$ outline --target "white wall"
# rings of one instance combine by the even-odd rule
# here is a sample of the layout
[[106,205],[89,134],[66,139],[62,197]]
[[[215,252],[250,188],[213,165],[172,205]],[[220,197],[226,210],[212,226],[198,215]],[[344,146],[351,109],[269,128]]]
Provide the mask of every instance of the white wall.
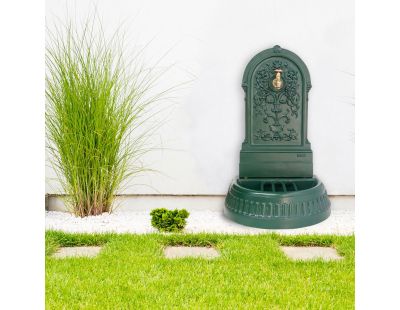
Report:
[[[96,0],[98,12],[106,28],[114,29],[123,21],[135,43],[144,44],[153,40],[146,52],[149,61],[159,58],[167,50],[172,49],[163,60],[163,64],[177,63],[169,73],[166,83],[177,84],[196,76],[195,80],[184,90],[178,93],[176,106],[170,110],[169,119],[160,131],[158,138],[166,149],[147,156],[146,162],[161,172],[132,180],[132,184],[145,184],[149,186],[136,185],[125,189],[125,193],[202,194],[225,194],[231,181],[238,173],[239,150],[244,136],[244,94],[241,88],[241,79],[245,66],[256,53],[277,44],[298,54],[309,68],[313,87],[309,97],[309,138],[314,154],[314,172],[325,184],[330,195],[354,195],[354,1],[342,0],[329,1],[311,0],[296,1],[284,0],[253,0],[249,1],[207,0],[198,1],[172,0],[166,1]],[[93,8],[93,1],[66,1],[47,0],[46,5],[46,19],[49,24],[57,17],[64,18],[68,7],[70,16],[86,16]],[[46,167],[47,180],[46,189],[48,193],[58,192],[51,168]]]

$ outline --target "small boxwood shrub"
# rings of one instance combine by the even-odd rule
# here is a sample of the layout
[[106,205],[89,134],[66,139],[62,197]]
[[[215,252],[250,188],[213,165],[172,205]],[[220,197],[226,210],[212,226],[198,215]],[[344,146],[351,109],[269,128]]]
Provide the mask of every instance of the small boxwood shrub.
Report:
[[164,208],[159,208],[151,211],[150,215],[152,216],[151,224],[160,231],[165,232],[177,232],[182,231],[186,224],[186,219],[189,215],[188,211],[184,209],[178,210],[179,209],[172,210],[168,210]]

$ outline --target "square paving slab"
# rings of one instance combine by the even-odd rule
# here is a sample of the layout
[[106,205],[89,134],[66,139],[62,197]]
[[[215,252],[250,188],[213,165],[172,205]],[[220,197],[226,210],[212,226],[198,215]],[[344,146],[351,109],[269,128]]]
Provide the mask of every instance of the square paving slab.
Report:
[[344,258],[337,253],[336,249],[329,247],[305,247],[285,246],[281,246],[282,251],[291,259],[296,260],[309,260],[322,259],[327,261],[334,260],[339,260]]
[[219,252],[215,249],[210,247],[195,247],[175,246],[169,246],[164,249],[164,254],[166,258],[172,258],[170,259],[179,258],[192,257],[209,258],[207,259],[215,258],[220,256]]
[[52,256],[56,258],[77,257],[96,257],[102,248],[103,247],[95,246],[81,246],[79,247],[63,247],[59,248],[57,252]]

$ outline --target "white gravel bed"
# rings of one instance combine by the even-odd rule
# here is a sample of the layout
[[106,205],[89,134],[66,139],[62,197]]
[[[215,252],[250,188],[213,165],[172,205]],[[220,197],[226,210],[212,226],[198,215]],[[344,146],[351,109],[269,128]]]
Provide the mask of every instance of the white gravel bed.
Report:
[[[333,234],[348,235],[354,233],[354,207],[348,208],[332,208],[331,216],[323,222],[309,227],[294,229],[277,230],[261,229],[244,226],[236,223],[224,217],[222,210],[189,210],[190,214],[185,231],[189,233],[209,232],[214,233],[247,234],[257,234],[271,232],[275,232],[288,235],[301,234]],[[112,214],[105,213],[101,215],[82,218],[76,217],[69,213],[57,211],[46,211],[46,230],[59,230],[67,232],[77,232],[100,233],[105,232],[128,233],[135,233],[140,234],[157,232],[151,225],[150,211],[115,210]]]

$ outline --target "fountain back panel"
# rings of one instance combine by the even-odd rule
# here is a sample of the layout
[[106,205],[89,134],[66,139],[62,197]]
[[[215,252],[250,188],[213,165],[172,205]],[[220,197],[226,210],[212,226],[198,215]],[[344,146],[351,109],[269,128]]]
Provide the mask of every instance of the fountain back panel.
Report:
[[278,46],[262,51],[251,59],[245,70],[242,83],[246,96],[245,137],[240,154],[239,177],[231,184],[225,202],[224,215],[239,223],[254,227],[279,229],[304,227],[318,223],[330,216],[330,203],[324,186],[313,173],[313,157],[310,143],[307,138],[308,102],[308,93],[311,88],[310,74],[304,62],[295,54]]

